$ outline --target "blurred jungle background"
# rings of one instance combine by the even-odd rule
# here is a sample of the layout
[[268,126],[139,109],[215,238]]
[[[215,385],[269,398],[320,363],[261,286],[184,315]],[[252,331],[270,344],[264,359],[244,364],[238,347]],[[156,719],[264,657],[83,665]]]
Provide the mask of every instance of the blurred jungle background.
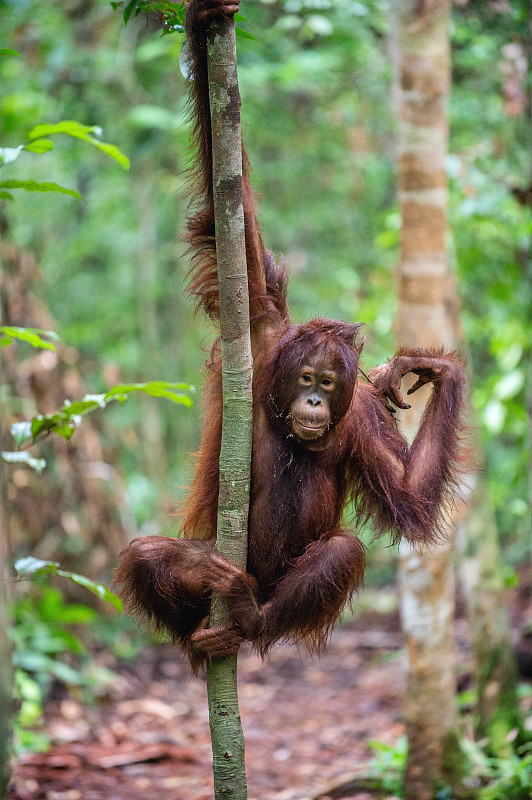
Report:
[[[189,264],[179,237],[185,223],[190,153],[185,81],[179,64],[183,34],[163,35],[157,15],[141,12],[124,25],[123,11],[102,0],[0,1],[0,122],[2,155],[0,214],[1,326],[57,332],[54,348],[36,347],[4,330],[0,407],[2,451],[17,451],[10,427],[40,415],[51,415],[89,395],[102,397],[114,387],[158,381],[181,385],[178,403],[140,391],[89,414],[66,436],[42,436],[26,451],[38,461],[1,462],[3,555],[10,563],[29,555],[109,586],[118,551],[134,536],[175,532],[174,512],[188,482],[200,432],[202,367],[216,332],[183,294]],[[397,34],[387,0],[244,0],[240,25],[255,38],[237,37],[244,140],[251,160],[265,241],[291,272],[289,299],[294,321],[323,316],[367,323],[363,362],[370,368],[393,355],[401,219],[397,196]],[[450,258],[459,297],[459,348],[468,355],[473,427],[478,431],[485,518],[497,533],[496,580],[504,584],[516,641],[531,631],[520,609],[530,608],[532,375],[532,152],[531,16],[529,0],[457,0],[452,7],[452,84],[448,159]],[[147,636],[69,579],[9,582],[17,697],[17,754],[42,750],[55,740],[42,716],[49,697],[79,721],[83,704],[105,697],[119,661],[141,657]],[[379,626],[384,640],[395,610],[396,551],[380,544],[371,548],[362,609],[388,614]],[[54,148],[12,153],[28,143],[36,126],[67,120],[94,127],[89,138],[114,145],[131,163],[70,133],[53,135]],[[29,181],[52,182],[80,194],[80,198],[58,191],[29,191]],[[16,797],[72,797],[40,793],[22,780]],[[519,689],[530,724],[530,683]],[[187,800],[210,796],[189,785]],[[307,797],[272,792],[261,797]],[[277,764],[286,763],[281,741]],[[464,693],[462,706],[475,702]]]

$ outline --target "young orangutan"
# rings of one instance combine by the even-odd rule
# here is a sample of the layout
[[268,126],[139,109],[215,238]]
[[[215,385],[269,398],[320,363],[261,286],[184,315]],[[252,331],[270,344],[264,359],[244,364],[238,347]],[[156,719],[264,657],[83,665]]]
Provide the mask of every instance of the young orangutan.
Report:
[[[368,384],[357,379],[362,345],[358,338],[360,325],[319,318],[298,326],[291,323],[286,302],[286,276],[263,245],[244,153],[243,187],[254,371],[254,410],[252,468],[247,569],[243,572],[215,552],[222,409],[220,355],[217,346],[206,373],[204,429],[194,477],[186,505],[181,539],[157,536],[135,539],[122,554],[116,576],[127,608],[149,618],[157,628],[167,630],[184,649],[195,671],[205,659],[232,654],[246,638],[263,654],[278,640],[292,639],[318,651],[324,645],[341,609],[364,578],[365,549],[357,537],[343,529],[341,519],[346,501],[356,500],[359,522],[371,518],[376,534],[390,532],[394,541],[403,536],[413,542],[435,542],[441,529],[442,515],[457,479],[461,455],[459,440],[465,383],[461,359],[454,353],[430,349],[401,350],[387,363],[371,371]],[[211,134],[206,60],[206,35],[211,20],[237,12],[236,0],[190,0],[187,9],[187,28],[192,72],[191,93],[199,160],[196,175],[198,202],[186,234],[194,254],[189,289],[211,318],[219,315],[211,172]],[[429,382],[434,387],[416,438],[410,446],[399,432],[390,403],[405,409],[399,383],[408,372],[418,376],[408,395]],[[225,597],[235,622],[211,629],[207,627],[212,592]]]

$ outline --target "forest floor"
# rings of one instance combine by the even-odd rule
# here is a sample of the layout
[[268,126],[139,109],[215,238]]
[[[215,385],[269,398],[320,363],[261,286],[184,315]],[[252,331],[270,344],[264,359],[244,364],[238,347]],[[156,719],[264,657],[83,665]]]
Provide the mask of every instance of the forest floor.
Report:
[[[392,746],[404,732],[402,709],[406,662],[396,613],[385,615],[367,612],[336,629],[326,653],[318,660],[289,646],[278,646],[264,664],[246,645],[239,655],[239,687],[240,709],[245,737],[249,800],[310,800],[326,796],[326,789],[342,782],[346,775],[368,776],[375,753],[368,745],[373,740]],[[98,703],[87,706],[71,694],[57,693],[46,709],[45,728],[53,744],[46,753],[21,756],[15,765],[13,782],[6,800],[160,800],[213,800],[210,734],[205,679],[190,680],[187,666],[176,649],[163,645],[144,649],[135,660],[114,666],[116,677]],[[471,668],[467,623],[459,618],[455,625],[460,688],[467,686]],[[354,790],[344,800],[368,800],[377,796]],[[101,663],[106,664],[105,654],[100,654]]]

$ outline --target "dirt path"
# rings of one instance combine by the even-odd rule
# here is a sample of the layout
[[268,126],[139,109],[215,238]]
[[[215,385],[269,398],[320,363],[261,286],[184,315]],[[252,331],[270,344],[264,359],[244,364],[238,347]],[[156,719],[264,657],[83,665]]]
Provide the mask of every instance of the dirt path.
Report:
[[[375,629],[355,623],[337,629],[327,653],[318,661],[287,646],[277,648],[265,665],[246,648],[239,657],[240,707],[245,736],[249,800],[309,800],[340,776],[368,764],[373,755],[367,745],[371,738],[391,744],[402,734],[401,707],[405,668],[404,660],[397,652],[401,640],[390,620],[390,631],[381,629]],[[136,661],[123,666],[113,686],[98,705],[86,706],[72,696],[56,700],[47,710],[47,729],[54,743],[48,753],[22,758],[16,766],[9,800],[160,800],[210,800],[213,796],[207,702],[205,680],[190,681],[187,670],[175,649],[165,646],[144,651]],[[369,796],[358,793],[358,800]]]

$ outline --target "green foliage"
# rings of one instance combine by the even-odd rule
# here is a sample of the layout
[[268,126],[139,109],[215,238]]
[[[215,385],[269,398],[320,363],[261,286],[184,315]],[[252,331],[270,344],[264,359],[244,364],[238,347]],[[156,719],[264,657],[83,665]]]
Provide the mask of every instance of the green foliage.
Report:
[[132,16],[136,17],[141,13],[154,14],[160,21],[163,27],[163,34],[167,34],[177,32],[181,33],[184,32],[185,11],[185,6],[184,2],[180,3],[170,2],[157,2],[154,0],[131,0],[128,3],[121,0],[118,2],[111,2],[111,7],[116,10],[118,9],[123,10],[123,16],[124,22],[126,25]]
[[45,732],[38,729],[42,721],[43,705],[43,692],[38,682],[27,672],[23,669],[15,669],[15,698],[20,704],[18,715],[14,722],[13,730],[14,736],[14,753],[46,751],[50,744],[50,738]]
[[129,170],[131,161],[115,146],[98,140],[103,131],[101,127],[84,125],[76,121],[69,120],[60,122],[56,124],[41,124],[35,127],[29,134],[30,143],[29,148],[31,152],[45,152],[53,146],[52,141],[42,138],[60,133],[90,144],[103,153],[118,162],[124,169]]
[[[111,2],[110,5],[115,10],[123,10],[124,25],[128,23],[132,17],[135,18],[141,13],[152,14],[158,19],[162,26],[162,35],[166,35],[174,33],[184,33],[185,29],[185,2],[157,2],[154,0],[130,0],[130,3],[123,0],[116,2]],[[252,35],[236,26],[235,31],[236,35],[242,38],[255,39]],[[245,18],[238,14],[234,16],[236,20],[244,20]]]
[[407,740],[404,736],[399,738],[394,745],[390,745],[374,740],[368,742],[368,746],[377,754],[370,760],[370,776],[380,780],[383,792],[390,793],[397,797],[403,797],[403,777],[406,764],[407,748]]
[[531,171],[532,138],[526,110],[510,104],[505,81],[514,80],[509,89],[519,98],[519,58],[525,57],[522,35],[529,13],[529,4],[517,1],[502,9],[493,4],[475,4],[454,12],[453,48],[454,80],[451,109],[451,149],[453,154],[449,161],[451,184],[451,218],[459,272],[465,330],[470,348],[474,377],[472,397],[482,428],[490,495],[497,512],[498,523],[514,559],[522,556],[529,524],[528,472],[531,458],[529,424],[527,408],[532,391],[530,366],[532,362],[532,215],[530,206],[521,204],[515,190],[526,187]]
[[[507,758],[492,758],[487,755],[480,745],[469,739],[464,738],[460,743],[468,764],[467,776],[464,781],[463,796],[475,797],[479,800],[529,800],[532,790],[532,742],[518,748]],[[407,747],[406,737],[401,737],[393,746],[376,741],[369,742],[369,746],[376,752],[376,756],[371,760],[369,778],[378,780],[381,790],[400,798],[404,797],[402,782],[406,763]],[[448,787],[442,786],[436,791],[435,800],[452,800],[457,795]]]
[[[93,609],[83,604],[66,602],[60,591],[47,585],[41,585],[37,592],[28,592],[15,603],[13,610],[14,625],[10,632],[14,648],[13,658],[15,669],[15,696],[20,700],[20,708],[15,727],[15,746],[17,751],[45,749],[48,744],[48,737],[39,730],[44,700],[54,679],[73,687],[95,688],[110,680],[111,673],[95,666],[89,658],[85,644],[77,631],[95,622],[98,615]],[[32,570],[28,562],[26,575],[42,575],[55,574],[43,567]],[[56,574],[76,579],[72,574],[56,570]]]
[[484,753],[479,745],[469,740],[464,740],[462,744],[470,764],[470,785],[478,787],[478,800],[529,800],[532,792],[532,742],[517,748],[516,752],[505,758],[491,758]]
[[35,348],[40,348],[55,351],[55,345],[51,342],[46,341],[43,337],[45,336],[58,342],[59,336],[53,331],[46,331],[41,329],[16,327],[10,326],[0,326],[0,347],[8,346],[15,341],[23,341]]
[[10,180],[0,181],[0,190],[2,190],[1,198],[6,199],[13,199],[12,195],[4,190],[9,189],[22,189],[33,192],[55,192],[69,195],[81,200],[81,195],[76,191],[62,186],[54,182],[48,181],[18,180],[14,179]]
[[191,408],[192,406],[192,400],[185,392],[192,393],[196,390],[186,383],[171,383],[167,381],[158,380],[139,384],[134,384],[120,385],[116,386],[104,395],[99,402],[108,402],[111,400],[117,400],[121,403],[125,402],[131,392],[141,392],[153,397],[168,399],[175,403],[181,404]]
[[[115,160],[125,169],[129,169],[130,164],[129,160],[116,146],[99,141],[98,137],[102,135],[102,129],[97,126],[88,126],[75,121],[63,121],[56,124],[42,124],[32,129],[28,135],[29,143],[15,147],[0,147],[0,167],[4,167],[15,162],[23,151],[42,155],[53,149],[54,145],[52,141],[46,137],[60,133],[88,143]],[[81,194],[75,190],[67,188],[55,182],[49,181],[39,181],[24,179],[12,179],[0,181],[0,199],[14,199],[8,189],[23,189],[30,192],[53,192],[69,195],[81,200]]]
[[[20,421],[12,424],[11,433],[18,447],[37,442],[42,437],[52,433],[70,441],[75,431],[80,425],[84,416],[92,412],[106,407],[110,403],[117,400],[122,406],[132,392],[140,392],[152,397],[168,399],[175,403],[192,408],[192,400],[188,393],[194,392],[194,387],[181,383],[173,383],[158,380],[139,384],[118,385],[104,394],[87,394],[79,401],[65,401],[63,408],[60,412],[48,415],[38,415],[27,421]],[[46,467],[46,461],[32,456],[26,452],[14,452],[2,451],[1,458],[8,463],[24,464],[40,473]]]
[[122,611],[122,603],[119,597],[108,590],[103,584],[93,581],[85,576],[68,571],[61,570],[58,563],[43,560],[31,557],[26,557],[18,560],[14,565],[20,580],[31,577],[40,577],[52,575],[67,578],[80,585],[97,595],[100,599],[111,603],[118,611]]
[[70,440],[77,427],[81,424],[82,418],[95,410],[105,408],[111,401],[117,401],[122,405],[132,392],[140,392],[149,396],[168,399],[175,403],[192,408],[192,401],[189,395],[184,393],[195,391],[189,385],[181,383],[172,383],[165,381],[151,381],[141,384],[118,385],[105,394],[87,394],[79,401],[65,401],[63,408],[60,412],[49,415],[38,415],[26,422],[13,423],[11,431],[16,443],[19,447],[30,441],[34,443],[43,435],[54,433],[66,439]]
[[98,613],[87,604],[67,602],[59,590],[49,585],[50,577],[66,578],[90,591],[119,611],[122,607],[121,600],[103,585],[79,574],[60,569],[59,564],[26,556],[14,563],[19,580],[32,579],[31,587],[15,603],[13,609],[13,626],[9,633],[14,646],[13,661],[15,668],[15,696],[20,702],[20,709],[15,724],[16,752],[45,749],[49,743],[46,735],[39,730],[45,698],[54,679],[70,686],[93,690],[112,680],[112,673],[94,664],[81,635],[81,630],[87,626],[93,626],[99,619]]

